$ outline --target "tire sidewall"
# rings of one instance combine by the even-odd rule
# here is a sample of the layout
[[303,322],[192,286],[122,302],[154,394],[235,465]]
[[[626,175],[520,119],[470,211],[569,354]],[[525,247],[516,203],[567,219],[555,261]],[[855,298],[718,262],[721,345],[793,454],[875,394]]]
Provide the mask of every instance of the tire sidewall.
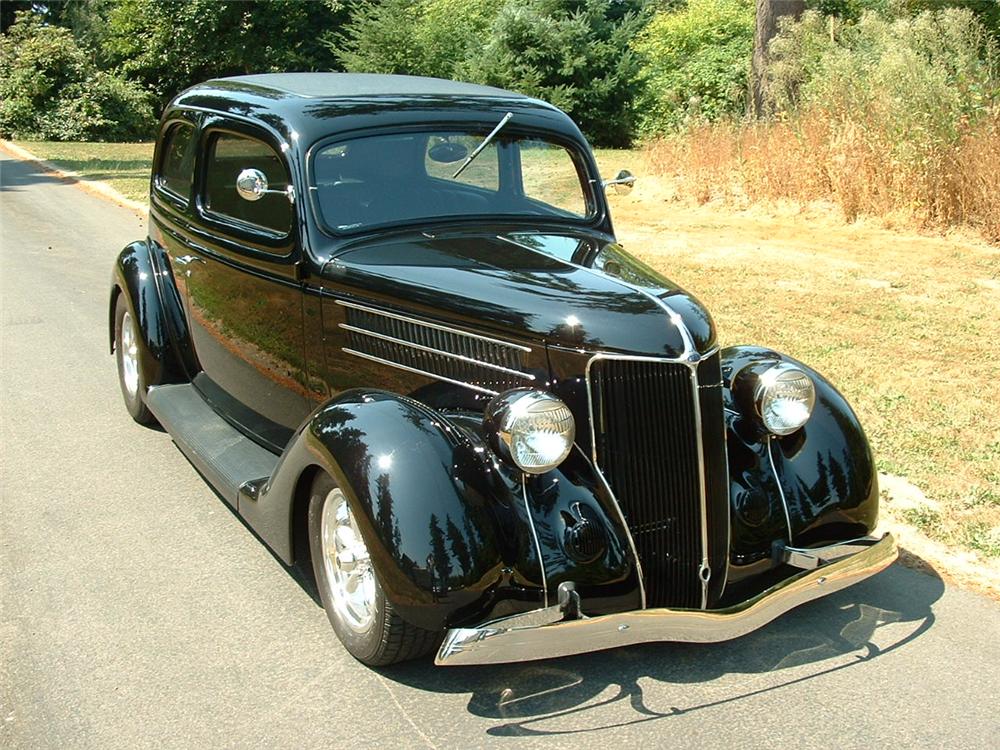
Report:
[[[123,294],[119,294],[116,304],[115,317],[115,353],[120,390],[128,412],[136,421],[145,421],[150,417],[143,401],[143,395],[147,387],[146,379],[140,366],[138,370],[138,387],[134,396],[130,394],[125,384],[124,373],[122,343],[122,333],[125,313],[129,310]],[[133,315],[132,320],[135,327],[135,320]],[[138,336],[138,330],[133,332]]]
[[376,661],[382,648],[386,613],[386,602],[376,571],[375,580],[375,615],[369,629],[363,632],[354,631],[342,618],[333,603],[331,589],[324,564],[321,537],[321,522],[323,509],[330,492],[338,486],[326,473],[320,473],[313,482],[310,494],[308,517],[309,542],[312,565],[317,588],[326,613],[337,636],[349,653],[362,662]]

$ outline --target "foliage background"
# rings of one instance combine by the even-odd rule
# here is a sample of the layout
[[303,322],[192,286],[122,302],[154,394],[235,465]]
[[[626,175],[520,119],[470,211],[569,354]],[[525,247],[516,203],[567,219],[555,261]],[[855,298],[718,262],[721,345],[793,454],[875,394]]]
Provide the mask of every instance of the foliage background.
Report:
[[[754,31],[755,0],[67,0],[60,2],[5,0],[1,7],[0,136],[29,138],[112,140],[151,138],[158,110],[175,94],[198,81],[233,74],[290,70],[338,70],[413,74],[465,80],[512,89],[553,102],[569,113],[597,146],[624,146],[715,122],[743,120]],[[857,92],[878,79],[887,83],[892,65],[909,76],[907,65],[925,52],[934,55],[936,68],[953,63],[950,81],[962,80],[958,89],[943,89],[926,75],[926,65],[914,75],[919,113],[893,111],[898,125],[927,116],[930,101],[944,90],[947,102],[925,122],[937,134],[955,127],[955,112],[979,116],[996,105],[997,93],[982,70],[996,65],[988,42],[1000,38],[1000,0],[809,0],[812,12],[798,24],[786,24],[778,43],[782,65],[772,74],[779,93],[772,101],[772,114],[784,120],[830,96],[839,96],[838,107],[867,107]],[[892,37],[892,23],[947,13],[949,40],[934,51],[917,28],[904,39]],[[886,86],[874,86],[865,97],[889,95]],[[965,73],[974,73],[974,84],[966,86]],[[923,21],[925,30],[943,22]]]

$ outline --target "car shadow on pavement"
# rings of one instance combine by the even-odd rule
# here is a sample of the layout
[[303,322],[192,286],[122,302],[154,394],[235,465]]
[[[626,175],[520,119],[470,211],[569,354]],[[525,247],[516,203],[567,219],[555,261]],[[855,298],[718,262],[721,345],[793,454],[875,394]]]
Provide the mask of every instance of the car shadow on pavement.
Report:
[[[945,591],[941,579],[894,565],[874,578],[825,598],[802,606],[755,632],[730,642],[715,644],[649,644],[538,662],[476,667],[436,667],[430,662],[411,662],[382,671],[383,677],[424,691],[472,694],[466,707],[470,714],[499,721],[486,731],[495,737],[579,733],[660,720],[749,699],[784,687],[806,688],[810,681],[872,661],[913,641],[934,625],[932,606]],[[695,701],[688,690],[671,691],[669,687],[699,684]]]
[[2,163],[3,179],[0,185],[0,191],[17,191],[34,184],[42,183],[74,184],[80,181],[70,176],[62,175],[53,172],[38,162],[24,160],[0,148],[0,152],[10,158]]

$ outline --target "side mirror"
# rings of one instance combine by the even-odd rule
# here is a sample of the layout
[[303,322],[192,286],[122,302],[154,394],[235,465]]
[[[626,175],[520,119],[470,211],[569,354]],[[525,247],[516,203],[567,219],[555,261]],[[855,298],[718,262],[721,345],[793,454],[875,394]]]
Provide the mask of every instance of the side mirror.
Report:
[[237,177],[236,186],[237,193],[245,200],[254,202],[261,199],[265,194],[278,194],[285,195],[290,202],[294,202],[293,188],[289,186],[283,190],[270,190],[266,175],[259,169],[248,168],[241,171]]
[[236,189],[238,193],[244,200],[251,201],[256,201],[263,197],[266,193],[268,189],[268,182],[266,177],[263,172],[257,169],[244,169],[239,173],[236,183]]
[[628,194],[634,186],[636,179],[634,175],[627,170],[621,170],[618,174],[615,179],[602,181],[602,186],[606,189],[612,186],[617,194]]

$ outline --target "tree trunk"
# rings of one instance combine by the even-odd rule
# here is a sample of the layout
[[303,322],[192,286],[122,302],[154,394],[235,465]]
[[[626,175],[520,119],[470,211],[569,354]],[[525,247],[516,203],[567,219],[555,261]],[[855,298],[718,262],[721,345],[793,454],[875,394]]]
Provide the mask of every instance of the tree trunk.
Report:
[[780,17],[791,16],[798,19],[807,6],[805,0],[756,0],[756,27],[751,70],[751,87],[750,110],[754,117],[759,118],[766,114],[767,69],[769,61],[768,47],[778,30],[778,21]]

